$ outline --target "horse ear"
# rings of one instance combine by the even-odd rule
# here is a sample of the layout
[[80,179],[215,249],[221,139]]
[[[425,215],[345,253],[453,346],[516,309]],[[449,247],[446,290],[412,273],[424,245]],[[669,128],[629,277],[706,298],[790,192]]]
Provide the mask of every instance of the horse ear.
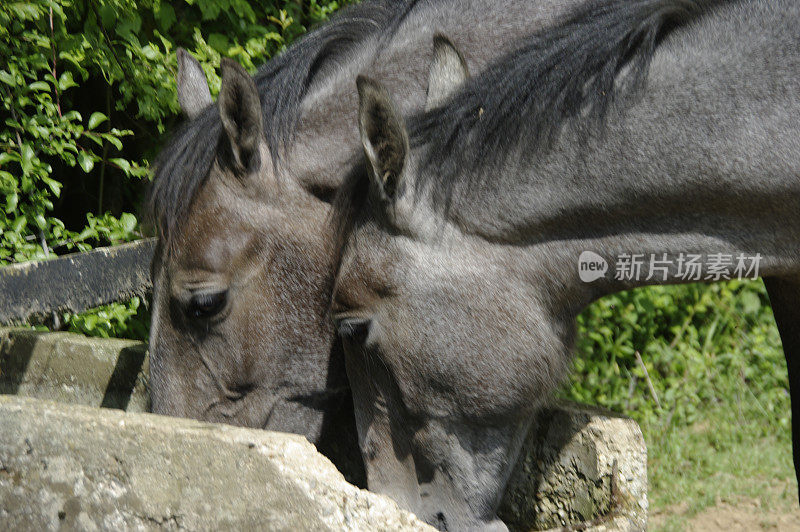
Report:
[[426,110],[432,109],[440,105],[459,87],[469,78],[469,71],[464,57],[447,37],[441,34],[435,34],[433,42],[433,58],[430,68],[428,89],[426,105]]
[[251,169],[259,163],[258,157],[259,141],[262,136],[263,128],[260,99],[254,81],[244,68],[235,61],[228,58],[223,58],[221,63],[222,81],[218,104],[221,121],[230,144],[234,166],[240,171]]
[[184,49],[178,47],[177,54],[177,85],[178,99],[181,109],[188,118],[192,119],[201,113],[205,108],[213,103],[205,75],[198,61]]
[[383,198],[390,201],[394,200],[401,191],[403,172],[409,150],[408,137],[405,124],[389,94],[381,84],[364,76],[358,76],[357,81],[359,100],[359,127],[362,145],[370,167],[370,173]]

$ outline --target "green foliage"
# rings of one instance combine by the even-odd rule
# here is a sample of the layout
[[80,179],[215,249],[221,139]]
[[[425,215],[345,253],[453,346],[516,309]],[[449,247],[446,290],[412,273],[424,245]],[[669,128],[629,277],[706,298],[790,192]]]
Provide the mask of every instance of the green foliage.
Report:
[[[0,264],[45,258],[52,252],[61,253],[138,238],[138,224],[122,211],[136,212],[149,162],[164,139],[163,133],[174,122],[179,110],[175,92],[176,46],[184,46],[197,56],[209,77],[213,93],[218,92],[220,80],[216,73],[222,55],[235,58],[252,71],[306,30],[306,26],[322,20],[347,1],[259,2],[248,0],[27,0],[0,3],[0,119]],[[81,197],[62,198],[62,193],[88,185],[92,187]]]
[[[113,166],[133,177],[143,177],[146,171],[139,163],[123,158],[109,156],[109,147],[118,150],[133,131],[110,126],[108,114],[90,107],[78,109],[71,106],[73,96],[80,88],[79,82],[89,74],[85,68],[71,68],[68,59],[78,37],[67,35],[66,25],[75,7],[71,4],[39,0],[35,1],[3,3],[0,7],[0,56],[7,59],[0,64],[0,88],[3,122],[0,129],[0,264],[47,257],[51,249],[57,251],[84,250],[92,244],[129,240],[134,237],[136,225],[109,215],[101,218],[118,228],[123,226],[127,231],[116,231],[114,239],[103,241],[90,240],[78,231],[68,229],[58,217],[52,215],[54,203],[61,195],[64,183],[54,169],[77,168],[87,175],[98,166]],[[90,225],[97,225],[96,221],[88,220]]]
[[150,314],[137,296],[127,302],[115,303],[97,308],[78,315],[74,315],[67,313],[63,314],[64,321],[69,324],[68,331],[79,333],[89,336],[124,338],[146,341],[148,337],[150,318]]
[[653,523],[654,529],[692,530],[689,517],[722,501],[737,504],[742,496],[756,498],[766,505],[792,509],[797,502],[791,457],[790,408],[786,365],[779,336],[762,281],[734,281],[709,285],[700,284],[642,288],[605,297],[587,308],[578,319],[578,339],[573,371],[561,396],[591,404],[598,404],[633,417],[639,422],[647,442],[651,513],[668,517]]
[[[14,0],[0,3],[0,265],[38,259],[141,238],[137,216],[151,161],[176,121],[179,113],[175,88],[176,48],[182,45],[200,60],[215,95],[221,82],[217,74],[221,56],[233,57],[252,71],[307,30],[308,26],[324,20],[336,9],[354,0],[271,1],[237,0]],[[85,332],[123,330],[113,322],[122,312],[114,305],[94,314],[111,320],[102,327],[89,327],[94,318],[74,325]]]
[[664,287],[650,287],[608,296],[589,307],[579,318],[579,337],[571,382],[564,395],[575,400],[597,404],[631,415],[643,425],[666,431],[672,426],[684,426],[704,419],[708,410],[733,398],[769,415],[771,422],[763,427],[765,432],[789,428],[789,406],[787,373],[779,336],[763,283],[750,281],[731,281],[709,285],[698,284]]

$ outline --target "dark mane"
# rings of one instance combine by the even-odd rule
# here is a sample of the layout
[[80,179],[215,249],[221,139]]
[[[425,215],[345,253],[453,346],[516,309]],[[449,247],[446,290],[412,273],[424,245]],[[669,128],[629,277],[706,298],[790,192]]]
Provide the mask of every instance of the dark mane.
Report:
[[424,149],[423,170],[437,169],[420,173],[415,187],[430,189],[435,205],[449,209],[455,192],[468,194],[484,184],[498,164],[502,164],[512,150],[522,146],[525,158],[538,157],[551,148],[558,134],[571,118],[581,117],[568,123],[583,139],[601,125],[614,102],[643,88],[650,61],[660,41],[676,28],[692,21],[723,0],[605,0],[600,2],[589,1],[574,12],[563,24],[543,30],[465,85],[446,105],[411,119],[409,123],[411,144]]
[[[281,155],[292,138],[300,113],[301,104],[320,74],[330,71],[331,62],[342,61],[364,41],[376,35],[389,40],[419,0],[374,0],[350,7],[333,17],[331,21],[306,35],[283,53],[262,66],[254,77],[261,99],[265,135],[277,168],[280,163]],[[215,158],[222,129],[217,107],[212,105],[198,117],[179,128],[159,155],[155,165],[155,177],[148,192],[147,207],[151,219],[168,249],[181,220],[185,217],[198,190],[203,183]]]
[[[512,150],[524,146],[525,157],[536,157],[550,148],[560,130],[573,117],[583,117],[569,123],[583,135],[602,124],[609,108],[617,100],[643,86],[650,61],[659,42],[675,28],[693,21],[709,9],[725,0],[589,0],[562,23],[534,34],[521,47],[502,58],[478,76],[471,79],[443,106],[408,120],[411,146],[422,150],[421,167],[416,174],[415,189],[430,191],[434,207],[447,211],[454,200],[489,182],[492,170],[505,161]],[[332,215],[338,234],[336,241],[342,246],[367,198],[366,186],[356,183],[357,179],[366,180],[366,172],[353,172],[338,192]],[[630,68],[621,79],[620,74],[624,67]]]

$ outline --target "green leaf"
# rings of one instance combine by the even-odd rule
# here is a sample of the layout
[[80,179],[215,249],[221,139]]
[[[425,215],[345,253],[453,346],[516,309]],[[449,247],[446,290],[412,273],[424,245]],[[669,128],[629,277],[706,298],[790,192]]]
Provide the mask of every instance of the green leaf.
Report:
[[20,163],[24,174],[27,175],[33,170],[33,159],[35,155],[33,148],[28,144],[23,144],[20,151],[21,159]]
[[135,38],[135,34],[138,33],[141,28],[141,18],[134,12],[129,12],[127,17],[121,20],[116,20],[114,24],[114,30],[120,37],[127,38]]
[[0,166],[8,162],[13,161],[17,161],[19,160],[19,156],[15,153],[11,152],[0,152]]
[[744,292],[739,296],[741,304],[742,310],[745,314],[754,314],[760,309],[761,305],[760,299],[758,295],[752,292]]
[[78,154],[78,162],[81,167],[85,173],[90,173],[94,166],[94,161],[92,157],[86,152],[83,151]]
[[87,330],[93,330],[97,324],[98,318],[96,315],[87,315],[85,318],[84,322],[84,326],[85,326]]
[[7,6],[7,8],[14,12],[17,18],[21,20],[33,20],[38,19],[41,15],[41,7],[32,2],[15,2]]
[[128,234],[132,233],[136,229],[137,221],[134,215],[129,213],[123,213],[120,218],[120,220],[123,230]]
[[0,82],[2,82],[13,87],[17,85],[16,78],[5,70],[0,70]]
[[4,171],[0,169],[0,188],[4,193],[8,193],[13,192],[17,190],[17,181],[15,177],[9,172]]
[[122,150],[123,145],[121,140],[115,136],[110,134],[102,134],[101,136],[110,143],[118,150]]
[[221,11],[221,7],[217,0],[198,0],[198,5],[202,13],[203,20],[212,20],[217,18]]
[[88,123],[88,129],[91,130],[95,129],[99,125],[109,119],[104,113],[98,112],[94,112],[90,117]]
[[114,24],[116,20],[117,14],[113,6],[106,4],[102,4],[99,9],[102,25],[106,28],[111,28]]
[[49,91],[50,89],[50,85],[43,81],[37,81],[28,85],[29,90],[45,91]]
[[11,214],[16,210],[18,203],[19,198],[17,193],[15,192],[6,195],[6,205],[5,209],[6,213]]
[[66,71],[60,76],[58,84],[59,88],[62,92],[72,87],[78,86],[78,84],[74,81],[72,72]]
[[46,219],[42,213],[36,213],[34,216],[34,221],[38,227],[38,228],[42,230],[46,229],[47,225]]
[[56,197],[59,197],[62,185],[61,183],[47,176],[42,176],[42,180],[50,189]]
[[28,221],[26,215],[21,215],[15,219],[11,226],[12,232],[17,233],[17,234],[21,233],[26,226]]
[[121,170],[127,174],[130,172],[131,168],[129,161],[121,158],[113,158],[108,160],[109,162],[118,166]]
[[166,3],[160,5],[156,17],[158,21],[161,31],[166,32],[177,20],[175,12],[172,6]]
[[230,42],[228,38],[224,35],[217,33],[213,33],[209,35],[208,44],[217,51],[225,55],[230,47]]
[[73,120],[79,122],[83,121],[82,120],[82,115],[76,110],[70,110],[64,114],[62,118],[65,120]]
[[74,239],[78,241],[82,241],[91,238],[97,238],[99,235],[95,229],[91,227],[85,227]]
[[103,146],[103,142],[102,138],[99,134],[88,132],[84,132],[84,136],[89,139],[96,144],[101,147]]

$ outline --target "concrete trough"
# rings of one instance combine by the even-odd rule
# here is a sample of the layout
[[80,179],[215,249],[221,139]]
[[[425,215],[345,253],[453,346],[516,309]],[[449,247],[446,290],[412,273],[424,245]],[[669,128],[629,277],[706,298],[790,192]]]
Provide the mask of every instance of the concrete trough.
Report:
[[[0,328],[0,393],[17,396],[0,396],[0,529],[33,530],[58,528],[99,529],[154,529],[265,528],[269,529],[422,530],[427,527],[389,500],[347,484],[332,464],[301,437],[143,414],[148,409],[146,348],[138,342],[86,338],[80,335]],[[547,408],[538,417],[531,430],[501,506],[500,515],[512,530],[642,530],[646,527],[647,505],[646,447],[640,430],[635,421],[601,409],[566,403]]]

